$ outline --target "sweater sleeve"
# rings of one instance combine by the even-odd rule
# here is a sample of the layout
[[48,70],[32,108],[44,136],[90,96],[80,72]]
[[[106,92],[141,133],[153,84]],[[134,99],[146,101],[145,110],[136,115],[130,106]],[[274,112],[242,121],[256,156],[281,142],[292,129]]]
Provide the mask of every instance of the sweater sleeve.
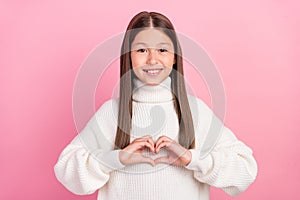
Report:
[[[257,164],[252,154],[252,150],[242,142],[238,140],[231,130],[227,127],[224,126],[222,130],[221,135],[217,142],[211,151],[204,157],[200,156],[201,152],[199,149],[190,149],[192,156],[190,163],[185,167],[188,169],[194,171],[194,175],[195,179],[201,182],[206,183],[210,185],[215,187],[222,188],[225,192],[231,196],[236,196],[247,189],[250,185],[255,179],[257,175]],[[205,105],[206,113],[213,115],[212,111],[207,107]]]
[[[85,127],[63,150],[59,157],[57,162],[54,167],[54,171],[57,179],[62,184],[70,191],[76,194],[82,195],[94,193],[95,191],[99,189],[109,180],[110,172],[116,170],[123,168],[124,166],[119,159],[119,150],[112,150],[112,146],[105,134],[112,134],[113,130],[107,127],[109,123],[106,114],[105,109],[102,109],[92,117]],[[107,119],[101,123],[103,117]]]

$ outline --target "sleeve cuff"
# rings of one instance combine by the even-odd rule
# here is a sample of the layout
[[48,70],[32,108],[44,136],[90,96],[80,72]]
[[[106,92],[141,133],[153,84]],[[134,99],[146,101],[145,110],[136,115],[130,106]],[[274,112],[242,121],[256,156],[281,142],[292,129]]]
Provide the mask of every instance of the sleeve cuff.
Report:
[[186,166],[184,167],[187,169],[196,171],[200,171],[204,174],[206,174],[211,168],[213,164],[212,156],[209,154],[205,157],[201,159],[200,156],[200,151],[198,150],[192,149],[188,150],[191,152],[192,156],[190,163]]
[[126,166],[120,162],[119,155],[120,149],[116,150],[114,150],[107,152],[106,152],[102,154],[97,156],[97,158],[100,162],[102,165],[104,171],[108,173],[112,171],[120,169]]

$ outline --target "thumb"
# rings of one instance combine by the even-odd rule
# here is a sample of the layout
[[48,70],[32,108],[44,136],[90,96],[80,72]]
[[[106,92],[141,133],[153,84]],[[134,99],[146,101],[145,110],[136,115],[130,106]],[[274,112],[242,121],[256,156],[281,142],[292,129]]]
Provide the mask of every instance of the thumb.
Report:
[[141,163],[148,163],[152,165],[153,166],[155,166],[155,164],[154,160],[149,157],[142,156],[141,159]]
[[154,162],[155,164],[162,163],[170,164],[169,161],[168,157],[164,156],[165,157],[160,157],[155,159]]

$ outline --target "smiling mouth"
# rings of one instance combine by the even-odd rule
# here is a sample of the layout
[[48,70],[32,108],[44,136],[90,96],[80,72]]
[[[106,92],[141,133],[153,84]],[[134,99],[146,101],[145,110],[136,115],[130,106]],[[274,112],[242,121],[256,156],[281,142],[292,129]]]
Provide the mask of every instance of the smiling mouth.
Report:
[[159,69],[143,69],[143,70],[147,75],[154,76],[158,75],[163,69],[161,68],[157,68]]

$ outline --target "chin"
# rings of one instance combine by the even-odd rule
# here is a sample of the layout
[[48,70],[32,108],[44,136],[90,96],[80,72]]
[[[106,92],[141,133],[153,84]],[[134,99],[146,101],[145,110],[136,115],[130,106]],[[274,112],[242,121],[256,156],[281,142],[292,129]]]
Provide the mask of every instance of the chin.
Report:
[[148,82],[147,80],[146,84],[149,85],[153,86],[158,85],[161,83],[159,82]]
[[155,80],[155,79],[150,80],[152,79],[148,80],[150,79],[147,80],[144,80],[143,82],[148,85],[152,85],[153,86],[161,84],[165,79],[158,78],[158,79]]

